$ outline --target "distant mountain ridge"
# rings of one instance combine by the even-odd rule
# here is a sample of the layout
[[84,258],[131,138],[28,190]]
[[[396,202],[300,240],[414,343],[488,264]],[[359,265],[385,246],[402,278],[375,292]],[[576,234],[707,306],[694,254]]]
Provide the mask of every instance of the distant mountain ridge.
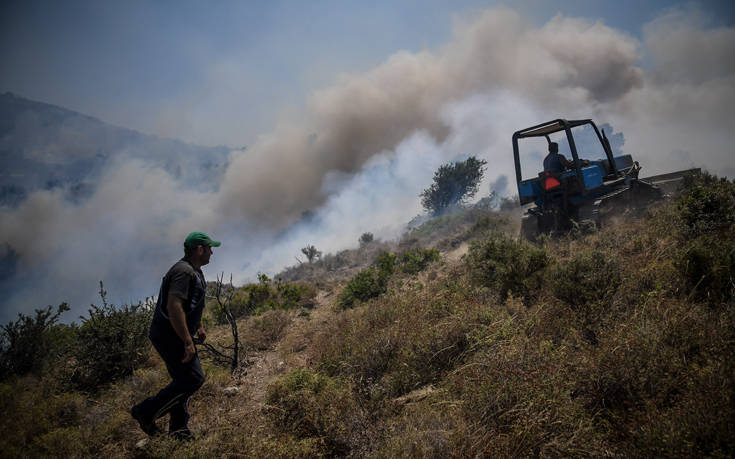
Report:
[[91,195],[101,172],[114,160],[137,159],[166,171],[176,180],[185,180],[189,187],[205,190],[217,188],[220,178],[226,169],[230,148],[224,146],[206,147],[189,144],[178,140],[161,138],[126,128],[111,125],[95,118],[61,107],[28,99],[7,92],[0,95],[0,160],[4,164],[0,174],[0,205],[15,207],[32,192],[41,189],[63,189],[69,201],[77,202]]

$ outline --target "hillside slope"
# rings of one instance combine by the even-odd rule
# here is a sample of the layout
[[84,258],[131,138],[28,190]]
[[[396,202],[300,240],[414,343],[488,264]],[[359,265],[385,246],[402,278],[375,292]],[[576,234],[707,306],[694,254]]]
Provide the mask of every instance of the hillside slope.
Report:
[[[726,457],[735,454],[735,282],[735,184],[706,175],[698,178],[678,200],[664,203],[638,219],[629,219],[590,235],[577,234],[532,245],[516,240],[511,216],[475,209],[432,220],[393,243],[375,243],[293,268],[258,285],[239,288],[232,305],[253,307],[238,322],[246,355],[242,367],[234,373],[204,358],[208,381],[189,403],[196,440],[182,444],[164,437],[147,442],[126,411],[136,401],[167,382],[163,363],[153,354],[133,375],[91,394],[62,388],[51,374],[11,378],[0,386],[0,404],[3,408],[1,454],[10,456],[213,457],[225,456],[274,457],[352,456],[356,457],[697,456]],[[286,285],[298,285],[306,294],[297,302],[255,302],[250,292],[287,291]],[[227,325],[215,325],[216,315],[210,316],[210,342],[226,344],[232,341]],[[345,291],[374,286],[374,298],[348,303]],[[438,247],[440,260],[423,255]],[[396,254],[390,263],[381,250]]]
[[91,194],[102,170],[116,160],[144,159],[147,164],[162,168],[174,177],[208,189],[218,186],[220,178],[226,167],[230,150],[226,147],[204,147],[145,134],[129,129],[111,125],[92,117],[57,106],[31,100],[9,93],[0,94],[0,159],[4,165],[0,175],[0,205],[15,206],[35,190],[59,188],[66,192],[68,199],[74,201],[83,200]]

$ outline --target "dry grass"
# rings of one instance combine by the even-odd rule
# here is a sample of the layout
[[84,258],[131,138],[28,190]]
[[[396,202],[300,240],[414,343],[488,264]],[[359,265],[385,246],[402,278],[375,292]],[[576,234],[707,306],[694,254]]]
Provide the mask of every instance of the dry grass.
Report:
[[[410,242],[480,239],[463,259],[447,256],[417,275],[398,273],[389,281],[386,293],[344,312],[333,308],[342,284],[370,259],[355,250],[354,263],[329,271],[326,266],[301,269],[318,277],[321,286],[312,311],[272,311],[238,321],[247,348],[248,366],[232,377],[227,370],[206,363],[207,381],[190,403],[197,440],[183,445],[167,438],[154,439],[141,451],[134,444],[144,436],[127,413],[129,406],[168,382],[162,362],[155,356],[132,376],[95,396],[64,392],[50,378],[26,378],[0,384],[0,405],[6,415],[0,422],[4,435],[0,443],[3,456],[219,457],[308,457],[321,456],[390,457],[557,457],[618,456],[731,457],[735,452],[735,304],[725,284],[710,283],[703,295],[691,281],[690,271],[679,262],[695,242],[677,232],[677,207],[666,203],[638,220],[625,222],[594,234],[543,241],[538,247],[549,259],[520,292],[504,291],[472,274],[477,262],[489,267],[488,258],[499,254],[471,252],[486,236],[463,219],[454,233],[443,222]],[[704,256],[701,268],[725,277],[735,271]],[[713,228],[719,249],[730,247],[732,229]],[[224,343],[228,340],[226,327],[213,327],[210,338]],[[235,395],[225,395],[223,388],[235,385],[241,390]]]

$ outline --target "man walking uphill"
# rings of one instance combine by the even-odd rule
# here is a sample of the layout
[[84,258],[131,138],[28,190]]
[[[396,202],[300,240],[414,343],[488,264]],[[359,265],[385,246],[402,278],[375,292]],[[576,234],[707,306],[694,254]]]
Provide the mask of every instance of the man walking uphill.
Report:
[[180,439],[188,439],[193,436],[188,427],[189,414],[186,407],[188,399],[203,384],[205,377],[194,344],[194,340],[205,341],[206,335],[201,323],[202,313],[205,305],[206,283],[200,266],[208,264],[212,253],[212,247],[219,247],[221,243],[213,240],[206,234],[199,232],[191,232],[184,242],[185,257],[174,264],[163,278],[160,289],[157,303],[149,333],[149,337],[154,347],[164,361],[173,381],[156,395],[148,398],[131,409],[131,414],[146,434],[153,435],[161,433],[155,423],[156,419],[170,413],[169,434]]

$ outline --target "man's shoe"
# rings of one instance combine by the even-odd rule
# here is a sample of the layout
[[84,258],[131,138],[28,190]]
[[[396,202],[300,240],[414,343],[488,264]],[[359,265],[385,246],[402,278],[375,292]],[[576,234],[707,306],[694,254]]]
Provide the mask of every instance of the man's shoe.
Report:
[[148,417],[144,414],[142,409],[138,404],[132,407],[130,412],[132,417],[138,422],[140,427],[146,434],[150,436],[154,436],[162,433],[155,423],[154,419]]
[[187,428],[189,427],[184,427],[184,428],[172,431],[169,432],[169,436],[177,440],[182,441],[189,441],[194,439],[194,434]]

